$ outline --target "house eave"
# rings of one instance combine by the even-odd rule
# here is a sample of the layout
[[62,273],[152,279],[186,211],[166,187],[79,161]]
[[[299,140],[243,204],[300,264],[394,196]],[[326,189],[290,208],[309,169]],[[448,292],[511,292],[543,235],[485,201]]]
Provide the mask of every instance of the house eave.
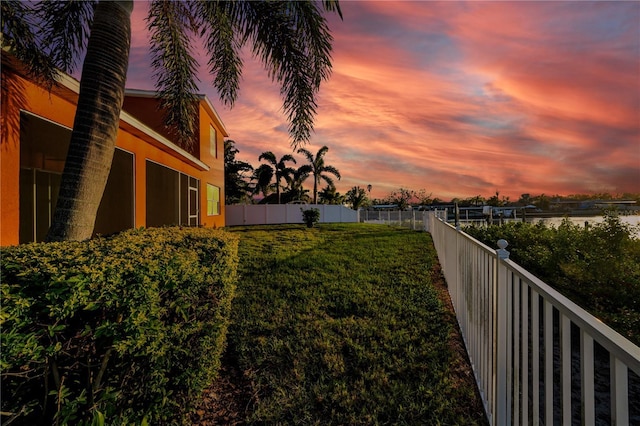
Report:
[[[120,127],[160,149],[171,154],[185,162],[203,171],[209,171],[210,167],[192,155],[152,129],[134,117],[130,114],[123,110],[120,114]],[[80,86],[79,82],[67,74],[61,74],[58,81],[63,86],[78,95]]]

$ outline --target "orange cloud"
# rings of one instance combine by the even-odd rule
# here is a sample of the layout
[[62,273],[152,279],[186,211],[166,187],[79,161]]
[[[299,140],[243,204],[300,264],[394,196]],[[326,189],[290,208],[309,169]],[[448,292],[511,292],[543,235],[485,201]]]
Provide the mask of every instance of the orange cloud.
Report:
[[[315,129],[309,147],[312,151],[325,144],[330,147],[326,161],[339,169],[343,176],[337,188],[344,193],[352,186],[372,184],[372,196],[382,197],[398,187],[423,188],[441,198],[490,195],[497,191],[517,199],[521,193],[640,192],[640,27],[640,2],[343,2],[344,22],[331,16],[330,25],[334,36],[333,75],[320,90]],[[220,105],[204,68],[201,77],[201,89],[213,100],[240,152],[238,158],[256,165],[259,153],[272,149],[278,156],[292,152],[278,87],[271,83],[261,65],[246,55],[239,99],[233,109]],[[149,85],[149,72],[144,69],[144,26],[134,26],[132,83]],[[135,6],[134,15],[145,17]]]

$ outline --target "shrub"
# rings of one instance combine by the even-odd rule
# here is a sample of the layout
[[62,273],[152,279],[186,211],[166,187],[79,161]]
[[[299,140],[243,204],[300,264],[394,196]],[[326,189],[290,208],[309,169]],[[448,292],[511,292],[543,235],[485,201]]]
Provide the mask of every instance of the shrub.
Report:
[[315,223],[319,222],[320,217],[320,213],[319,209],[315,208],[312,208],[305,210],[301,208],[301,211],[303,216],[303,220],[305,223],[309,228],[313,227]]
[[211,383],[219,368],[235,285],[237,261],[237,238],[223,232],[209,229],[162,228],[130,230],[110,238],[99,238],[85,242],[39,243],[2,249],[1,268],[2,307],[0,321],[2,328],[2,404],[3,422],[14,421],[21,424],[75,424],[102,423],[107,420],[109,424],[179,423],[192,408],[205,387]]
[[493,247],[498,239],[503,238],[509,242],[510,258],[565,295],[635,343],[640,345],[640,240],[633,237],[631,226],[622,223],[616,215],[608,214],[603,221],[585,228],[565,220],[557,227],[548,227],[543,224],[511,223],[500,226],[492,226],[484,229],[471,227],[464,229],[467,233]]

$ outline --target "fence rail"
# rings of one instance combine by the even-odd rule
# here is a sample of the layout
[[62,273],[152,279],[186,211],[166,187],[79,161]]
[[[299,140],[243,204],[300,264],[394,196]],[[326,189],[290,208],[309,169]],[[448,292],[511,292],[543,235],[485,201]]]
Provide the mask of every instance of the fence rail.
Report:
[[608,424],[622,426],[640,424],[640,349],[577,305],[509,259],[507,249],[493,250],[438,218],[435,212],[426,212],[423,221],[425,230],[431,233],[446,280],[490,425],[583,425]]

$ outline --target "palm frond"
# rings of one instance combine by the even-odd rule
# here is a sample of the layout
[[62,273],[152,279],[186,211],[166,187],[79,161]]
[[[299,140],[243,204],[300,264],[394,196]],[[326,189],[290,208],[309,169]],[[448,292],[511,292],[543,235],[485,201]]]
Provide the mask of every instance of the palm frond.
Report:
[[324,0],[323,2],[325,10],[332,12],[336,12],[342,20],[344,18],[343,17],[341,9],[338,0]]
[[37,10],[38,17],[41,21],[41,39],[44,49],[51,58],[55,66],[65,72],[70,73],[76,69],[81,53],[85,50],[90,31],[96,0],[88,1],[46,1],[39,4]]
[[223,102],[228,105],[233,105],[237,97],[243,62],[239,53],[242,46],[242,28],[239,23],[240,10],[236,2],[199,1],[198,6],[198,17],[203,18],[202,34],[205,38],[209,59],[208,64],[210,74],[214,76],[213,84]]
[[197,94],[197,62],[192,53],[191,40],[198,33],[198,26],[191,3],[153,0],[150,5],[147,20],[151,38],[152,65],[157,88],[160,95],[162,108],[166,111],[165,123],[176,135],[182,144],[188,146],[194,143],[193,138],[195,131],[195,120],[197,116],[198,99]]
[[313,172],[313,168],[310,165],[306,164],[301,166],[297,169],[297,171],[298,173],[302,175],[308,175]]
[[339,170],[332,166],[324,166],[322,170],[323,173],[330,173],[334,175],[339,179],[341,179],[341,176]]
[[323,180],[330,186],[335,186],[332,178],[324,174],[319,174],[318,177],[318,183],[321,179]]
[[307,1],[295,1],[293,2],[288,2],[289,12],[294,20],[295,26],[302,40],[302,45],[306,55],[309,59],[310,69],[312,73],[314,86],[319,89],[321,82],[329,78],[331,71],[331,54],[333,37],[331,35],[325,19],[321,11],[314,3]]
[[330,64],[331,36],[326,25],[324,17],[319,13],[317,3],[304,1],[304,5],[295,6],[296,2],[245,2],[245,38],[252,41],[252,53],[263,62],[271,78],[281,84],[281,94],[284,99],[283,108],[289,122],[289,130],[294,146],[307,141],[310,137],[317,106],[315,99],[321,81],[329,76]]
[[261,164],[258,168],[254,170],[254,173],[252,179],[256,181],[255,188],[255,194],[259,194],[261,192],[266,196],[270,188],[271,180],[273,179],[274,171],[272,167],[266,164]]
[[277,165],[277,161],[276,157],[274,153],[270,151],[265,151],[259,155],[258,160],[260,161],[264,159],[275,166]]
[[58,72],[53,61],[42,48],[41,44],[36,36],[40,31],[39,21],[37,11],[30,3],[17,0],[5,0],[0,2],[0,13],[2,32],[1,47],[15,55],[27,68],[30,75],[50,88],[58,76]]
[[316,156],[317,159],[322,159],[327,152],[328,152],[329,148],[325,145],[320,148],[317,153]]
[[301,148],[297,150],[297,153],[302,154],[303,154],[310,163],[313,163],[314,161],[314,157],[312,153],[308,150],[304,148]]
[[295,158],[290,154],[286,154],[282,156],[279,163],[285,164],[284,163],[284,162],[289,161],[293,162],[295,165],[296,161]]

